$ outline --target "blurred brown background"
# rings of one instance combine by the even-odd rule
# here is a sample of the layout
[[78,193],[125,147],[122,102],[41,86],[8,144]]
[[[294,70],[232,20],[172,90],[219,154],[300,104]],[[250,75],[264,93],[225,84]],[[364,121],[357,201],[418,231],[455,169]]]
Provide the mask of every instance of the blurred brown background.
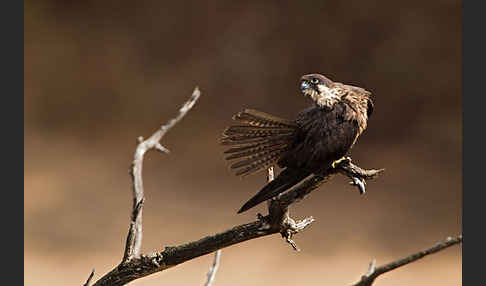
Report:
[[[228,171],[218,139],[233,114],[245,108],[253,108],[290,119],[311,103],[298,92],[298,79],[303,73],[320,72],[335,80],[364,87],[374,93],[375,111],[365,132],[351,153],[355,162],[366,168],[387,168],[385,175],[368,183],[368,194],[361,196],[349,186],[347,178],[337,177],[291,209],[295,218],[312,215],[318,220],[295,240],[303,251],[297,254],[276,235],[251,241],[224,249],[215,285],[347,285],[358,280],[374,257],[381,264],[430,246],[437,241],[461,232],[462,221],[461,154],[461,25],[459,1],[244,1],[25,1],[24,99],[25,166],[24,239],[26,285],[81,285],[94,266],[97,279],[120,261],[128,227],[131,203],[131,186],[128,171],[138,136],[148,136],[162,123],[170,119],[198,84],[203,95],[193,110],[162,141],[173,152],[168,156],[153,151],[146,156],[143,174],[147,198],[144,214],[144,252],[150,252],[203,237],[252,220],[263,206],[238,216],[235,211],[264,184],[264,173],[240,181]],[[375,285],[461,285],[462,249],[457,246],[383,276]],[[146,278],[135,281],[134,285],[202,285],[213,256],[208,255]]]

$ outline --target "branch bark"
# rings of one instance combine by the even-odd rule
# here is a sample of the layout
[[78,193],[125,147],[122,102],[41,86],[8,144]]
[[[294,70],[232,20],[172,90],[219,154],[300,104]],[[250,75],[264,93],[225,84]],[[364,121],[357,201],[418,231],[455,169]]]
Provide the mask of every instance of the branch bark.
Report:
[[[173,126],[179,122],[194,105],[200,96],[200,90],[196,87],[191,97],[179,111],[178,115],[160,128],[149,139],[138,138],[138,144],[131,167],[131,173],[133,184],[133,199],[131,220],[122,262],[92,285],[98,286],[105,285],[124,285],[132,281],[169,268],[200,256],[205,255],[226,247],[252,239],[273,234],[280,233],[293,248],[299,250],[292,239],[293,235],[303,230],[315,220],[311,217],[297,222],[289,216],[288,208],[292,204],[302,199],[335,174],[342,174],[347,176],[355,182],[361,182],[359,187],[361,194],[366,179],[373,179],[384,170],[365,170],[353,164],[350,158],[343,160],[323,175],[311,177],[295,188],[281,195],[269,203],[269,214],[265,216],[259,215],[257,220],[249,223],[237,226],[223,232],[181,245],[173,247],[167,247],[162,251],[146,255],[140,254],[142,242],[142,216],[143,204],[145,200],[142,176],[143,159],[146,152],[152,148],[162,152],[169,152],[167,148],[163,147],[160,142],[162,138]],[[89,285],[91,277],[84,285]],[[268,178],[274,178],[272,173]]]
[[377,260],[373,260],[370,264],[368,272],[364,275],[362,277],[360,281],[351,286],[371,286],[377,277],[385,273],[393,270],[397,268],[413,262],[426,256],[435,253],[452,246],[457,244],[462,243],[462,235],[455,237],[449,237],[430,248],[413,254],[403,258],[381,266],[375,269],[376,261]]

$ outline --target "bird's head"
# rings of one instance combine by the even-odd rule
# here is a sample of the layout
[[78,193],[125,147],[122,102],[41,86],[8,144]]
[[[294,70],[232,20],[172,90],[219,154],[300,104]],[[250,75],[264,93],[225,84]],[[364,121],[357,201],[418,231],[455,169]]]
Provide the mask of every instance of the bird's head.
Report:
[[309,96],[317,105],[322,106],[331,106],[340,99],[340,95],[338,90],[333,88],[333,81],[324,76],[320,74],[309,74],[301,77],[300,87],[301,91],[305,96]]

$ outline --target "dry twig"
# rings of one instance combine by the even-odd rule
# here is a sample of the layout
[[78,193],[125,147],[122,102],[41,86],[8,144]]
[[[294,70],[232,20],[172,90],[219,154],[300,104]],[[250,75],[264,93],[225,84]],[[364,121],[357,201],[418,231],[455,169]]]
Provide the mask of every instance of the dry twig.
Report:
[[370,264],[368,271],[365,275],[363,275],[360,281],[351,286],[371,286],[375,279],[379,276],[385,273],[415,261],[422,258],[426,256],[437,252],[454,245],[458,244],[462,242],[462,235],[455,237],[449,237],[430,248],[413,254],[403,258],[381,266],[375,269],[376,264],[376,260],[373,260]]
[[89,286],[92,279],[94,275],[95,271],[94,269],[93,269],[89,276],[87,280],[83,286]]
[[176,118],[172,119],[166,124],[161,126],[152,136],[145,140],[141,137],[137,138],[139,143],[136,150],[132,164],[130,173],[132,177],[133,185],[133,203],[132,218],[128,235],[127,236],[126,245],[123,259],[123,263],[129,261],[135,258],[139,258],[142,240],[142,211],[144,199],[144,192],[142,174],[143,159],[146,152],[151,149],[155,149],[162,152],[168,153],[170,151],[161,145],[160,141],[165,134],[186,115],[186,114],[194,105],[200,96],[200,90],[196,87],[193,92],[191,97],[180,109]]
[[207,274],[207,280],[205,284],[205,286],[211,286],[214,281],[216,274],[217,271],[219,267],[219,263],[221,254],[221,250],[217,250],[215,253],[213,263],[210,268]]

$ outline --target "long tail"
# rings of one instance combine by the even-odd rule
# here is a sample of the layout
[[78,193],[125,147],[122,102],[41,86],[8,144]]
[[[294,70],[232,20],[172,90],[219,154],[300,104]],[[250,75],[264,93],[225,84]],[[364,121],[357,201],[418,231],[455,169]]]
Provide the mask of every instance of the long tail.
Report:
[[277,178],[265,185],[261,190],[242,206],[238,213],[241,213],[257,205],[262,202],[274,197],[292,187],[311,174],[309,172],[297,169],[291,169],[287,168],[282,171]]
[[221,140],[221,144],[233,146],[223,153],[230,154],[225,158],[228,160],[238,159],[231,165],[231,169],[235,170],[237,176],[247,176],[275,164],[287,150],[296,127],[295,123],[288,120],[276,117],[256,110],[247,109],[237,114],[232,118],[239,123],[229,127],[224,131]]

